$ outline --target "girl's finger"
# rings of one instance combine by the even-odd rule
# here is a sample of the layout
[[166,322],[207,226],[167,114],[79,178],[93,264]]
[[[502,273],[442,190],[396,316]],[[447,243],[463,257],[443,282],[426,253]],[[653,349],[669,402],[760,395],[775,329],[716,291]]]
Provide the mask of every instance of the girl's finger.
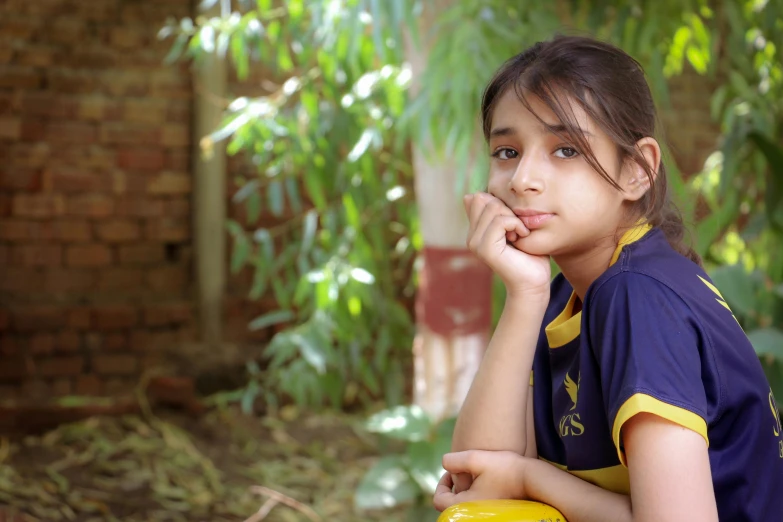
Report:
[[511,231],[506,233],[506,238],[509,242],[513,243],[517,241],[519,238],[518,234],[515,232]]
[[527,230],[522,223],[516,216],[499,215],[494,217],[483,232],[482,244],[492,244],[499,240],[505,240],[508,233],[514,233],[518,236],[517,241],[526,235]]

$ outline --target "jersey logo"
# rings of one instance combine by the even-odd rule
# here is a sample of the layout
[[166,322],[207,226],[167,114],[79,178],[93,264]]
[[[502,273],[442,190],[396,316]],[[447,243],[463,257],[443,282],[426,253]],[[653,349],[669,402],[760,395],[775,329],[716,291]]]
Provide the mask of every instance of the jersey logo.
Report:
[[[561,437],[574,436],[579,436],[583,434],[585,429],[580,417],[580,413],[569,413],[561,418],[559,424],[559,433]],[[575,411],[577,404],[579,387],[581,379],[581,373],[579,374],[576,383],[567,372],[564,382],[566,391],[574,405],[568,411]]]
[[732,315],[735,320],[739,324],[731,309],[718,289],[718,288],[708,281],[700,276],[698,276],[701,281],[717,296],[716,301],[728,310]]
[[[579,382],[575,383],[568,373],[566,373],[565,381],[564,382],[565,386],[573,405],[570,409],[571,412],[576,409],[578,397]],[[582,380],[581,379],[581,372],[578,376],[578,381]]]

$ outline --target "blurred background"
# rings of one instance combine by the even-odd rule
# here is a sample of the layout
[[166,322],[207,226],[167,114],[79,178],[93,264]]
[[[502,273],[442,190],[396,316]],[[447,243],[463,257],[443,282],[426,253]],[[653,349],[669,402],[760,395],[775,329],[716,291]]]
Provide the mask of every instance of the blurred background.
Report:
[[620,45],[643,64],[658,103],[673,191],[706,267],[756,349],[775,391],[783,397],[783,95],[781,60],[783,1],[391,0],[1,0],[0,10],[0,520],[291,521],[435,520],[429,502],[456,415],[503,302],[503,287],[463,249],[466,230],[460,195],[486,186],[487,152],[477,123],[482,89],[501,62],[556,32],[593,35]]

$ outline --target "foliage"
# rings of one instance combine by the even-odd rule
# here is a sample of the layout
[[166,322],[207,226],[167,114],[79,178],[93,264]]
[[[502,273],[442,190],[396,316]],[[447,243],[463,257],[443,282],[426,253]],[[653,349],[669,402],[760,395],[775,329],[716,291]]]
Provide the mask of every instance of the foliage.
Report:
[[[230,60],[240,80],[249,78],[251,61],[274,78],[264,78],[266,85],[278,79],[271,91],[258,97],[240,97],[228,104],[224,124],[201,142],[207,151],[226,139],[228,154],[245,154],[257,171],[241,179],[232,202],[245,208],[246,222],[231,221],[227,227],[233,240],[232,271],[253,270],[250,299],[259,299],[271,293],[279,308],[250,322],[253,331],[282,325],[265,352],[268,371],[250,387],[244,397],[263,392],[269,400],[284,394],[299,403],[319,406],[327,401],[335,406],[380,396],[393,405],[403,399],[405,353],[411,344],[413,328],[408,308],[414,291],[411,276],[414,253],[420,244],[411,192],[411,170],[402,137],[393,133],[393,123],[402,117],[410,75],[401,57],[403,20],[413,15],[402,2],[293,0],[280,4],[262,0],[216,16],[170,22],[163,35],[176,35],[173,57],[180,52],[200,63],[208,52]],[[258,226],[262,216],[265,224],[275,218],[280,224],[270,227]]]
[[[229,153],[245,152],[259,172],[243,181],[233,200],[245,208],[249,223],[228,225],[234,241],[233,268],[251,267],[255,278],[249,296],[260,299],[269,290],[280,308],[253,321],[251,328],[284,325],[267,350],[271,371],[249,393],[288,394],[301,403],[319,404],[327,397],[334,406],[353,396],[382,395],[394,404],[401,400],[402,367],[398,357],[409,349],[413,325],[404,303],[415,291],[411,265],[420,242],[411,192],[411,168],[405,145],[409,138],[418,144],[434,143],[436,153],[454,156],[463,170],[456,191],[480,188],[485,181],[486,154],[480,154],[470,170],[468,156],[479,149],[476,124],[481,90],[495,67],[521,49],[560,30],[591,33],[622,46],[644,65],[660,107],[669,107],[668,79],[689,67],[719,84],[712,96],[712,117],[721,125],[722,142],[699,175],[685,180],[667,154],[669,177],[686,220],[694,224],[695,246],[748,334],[778,390],[783,383],[777,364],[782,321],[783,256],[777,255],[783,231],[783,124],[780,50],[783,45],[783,0],[752,0],[709,3],[704,0],[580,0],[512,2],[507,0],[445,3],[426,29],[420,32],[421,2],[365,0],[293,0],[280,5],[263,0],[223,10],[222,16],[174,22],[163,31],[176,37],[172,57],[183,53],[197,62],[212,50],[230,59],[240,79],[248,76],[255,60],[279,80],[275,88],[259,98],[238,98],[228,106],[225,124],[204,142],[207,147],[227,138]],[[409,97],[410,72],[403,59],[403,27],[418,44],[439,33],[450,37],[432,39],[427,63],[415,96]],[[279,226],[254,229],[265,210],[282,220]]]
[[418,406],[401,406],[377,413],[369,419],[366,426],[368,430],[405,443],[405,452],[401,454],[388,454],[382,458],[365,474],[356,491],[355,504],[359,509],[386,509],[400,505],[410,505],[410,520],[424,521],[437,519],[437,514],[431,507],[431,500],[438,482],[444,471],[441,464],[442,456],[450,450],[455,419],[448,419],[435,423]]

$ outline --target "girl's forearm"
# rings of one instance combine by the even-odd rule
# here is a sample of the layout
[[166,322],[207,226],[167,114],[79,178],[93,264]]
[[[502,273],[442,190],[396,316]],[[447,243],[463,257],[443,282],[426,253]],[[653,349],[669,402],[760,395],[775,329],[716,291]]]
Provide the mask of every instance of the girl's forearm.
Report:
[[525,496],[530,499],[550,505],[559,510],[569,522],[629,522],[633,520],[630,497],[603,489],[557,468],[545,461],[527,459],[525,471]]
[[452,447],[453,451],[472,449],[497,450],[509,450],[523,455],[527,446],[526,433],[528,396],[530,392],[529,379],[536,346],[547,303],[530,300],[510,299],[506,303],[502,315],[459,414],[454,433]]

